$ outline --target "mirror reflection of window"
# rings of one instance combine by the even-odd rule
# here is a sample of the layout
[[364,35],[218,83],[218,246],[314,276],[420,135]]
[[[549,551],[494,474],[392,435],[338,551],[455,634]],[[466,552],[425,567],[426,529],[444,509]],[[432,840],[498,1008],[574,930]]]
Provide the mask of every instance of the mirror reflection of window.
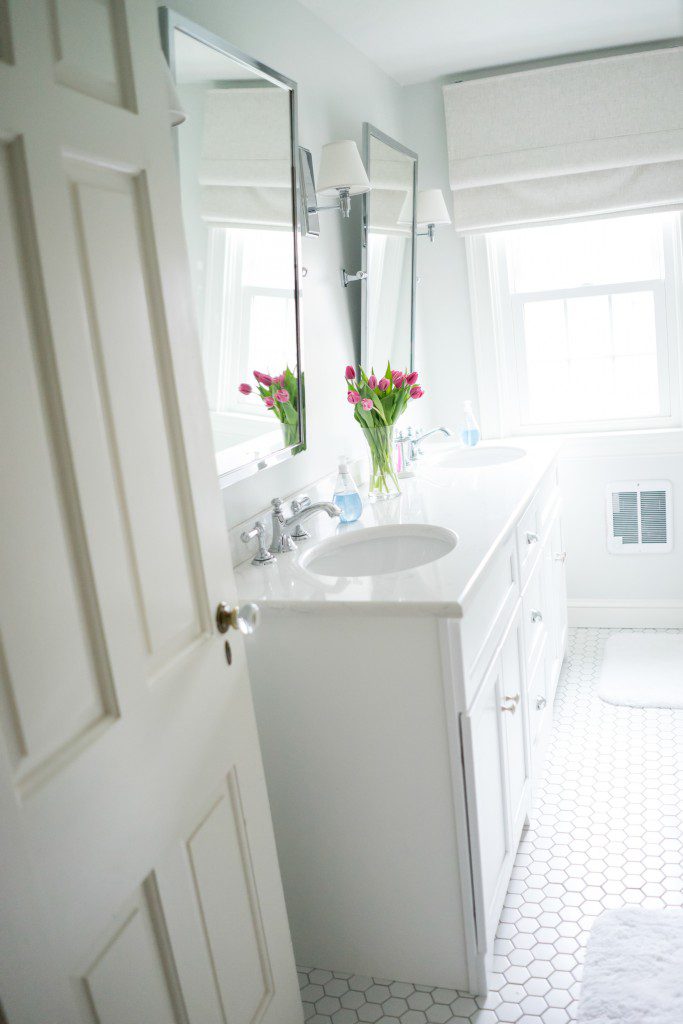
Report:
[[377,371],[383,371],[388,361],[395,367],[411,369],[413,252],[414,158],[370,134],[368,145],[368,174],[373,188],[366,198],[367,236],[366,268],[368,275],[366,289],[366,338],[368,361]]
[[[276,378],[288,369],[297,374],[295,246],[292,168],[291,90],[258,75],[247,66],[177,29],[175,33],[175,63],[177,90],[188,119],[178,128],[179,161],[183,212],[210,413],[219,472],[226,473],[298,441],[298,425],[285,431],[279,399],[267,405],[258,392],[254,371]],[[296,410],[298,388],[293,388],[289,403]]]

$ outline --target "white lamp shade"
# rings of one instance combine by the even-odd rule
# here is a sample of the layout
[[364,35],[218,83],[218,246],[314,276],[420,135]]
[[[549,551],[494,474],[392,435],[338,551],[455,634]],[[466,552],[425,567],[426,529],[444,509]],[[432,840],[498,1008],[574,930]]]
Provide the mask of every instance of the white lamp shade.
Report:
[[187,119],[187,115],[180,100],[170,69],[162,52],[161,59],[163,64],[166,90],[166,97],[168,108],[168,114],[171,127],[175,127],[181,124]]
[[432,224],[436,225],[443,224],[450,224],[451,220],[442,191],[438,189],[426,189],[418,192],[417,201],[416,223],[421,226]]
[[353,140],[344,140],[330,143],[323,146],[316,190],[320,195],[335,196],[340,189],[348,189],[351,196],[370,191],[371,186],[356,144]]

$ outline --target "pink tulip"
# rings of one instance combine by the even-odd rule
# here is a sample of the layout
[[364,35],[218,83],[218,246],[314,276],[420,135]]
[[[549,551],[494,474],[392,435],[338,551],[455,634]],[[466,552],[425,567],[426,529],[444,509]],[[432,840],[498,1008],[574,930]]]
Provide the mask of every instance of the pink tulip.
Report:
[[418,378],[418,374],[415,370],[406,376],[406,380],[407,384],[411,387],[417,383]]
[[400,388],[405,380],[405,376],[402,372],[398,370],[394,370],[392,373],[392,381],[396,389]]
[[367,382],[369,388],[373,390],[377,387],[377,379],[375,375],[371,374]]
[[418,385],[414,385],[410,390],[410,397],[414,399],[418,399],[424,394],[424,390]]
[[379,381],[378,386],[380,391],[384,392],[388,389],[390,382],[385,376]]
[[244,395],[248,395],[252,393],[252,388],[249,384],[241,383],[238,387],[239,392]]
[[261,384],[265,386],[270,386],[273,382],[272,377],[266,374],[262,373],[258,371],[254,371],[254,376],[257,381]]
[[288,402],[290,397],[289,393],[286,389],[282,388],[276,392],[274,397],[278,402],[283,403]]
[[355,370],[351,365],[347,365],[345,372],[345,377],[347,381],[355,380],[356,376]]
[[282,374],[273,378],[273,383],[277,383],[281,386],[283,386],[285,382],[285,375],[283,372]]
[[274,399],[270,396],[269,396],[264,399],[264,403],[266,407],[270,409],[274,407]]
[[372,410],[373,406],[373,402],[370,398],[365,398],[361,400],[362,408],[366,411]]
[[355,405],[361,400],[360,396],[358,392],[353,390],[350,390],[347,395],[347,400],[350,404]]

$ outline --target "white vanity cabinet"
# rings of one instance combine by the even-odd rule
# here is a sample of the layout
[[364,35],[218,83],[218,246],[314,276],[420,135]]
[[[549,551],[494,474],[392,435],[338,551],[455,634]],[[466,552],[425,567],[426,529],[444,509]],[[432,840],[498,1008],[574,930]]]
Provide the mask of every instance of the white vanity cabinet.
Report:
[[[534,777],[541,768],[551,722],[552,701],[566,641],[566,609],[556,464],[548,464],[518,502],[516,517],[491,544],[486,557],[458,597],[458,614],[445,614],[438,603],[383,600],[381,604],[288,603],[282,596],[272,608],[267,594],[242,593],[261,601],[264,618],[258,640],[250,649],[250,671],[285,892],[296,955],[309,966],[481,993],[486,991],[492,965],[493,943],[520,836],[530,809]],[[290,591],[299,586],[293,574]]]

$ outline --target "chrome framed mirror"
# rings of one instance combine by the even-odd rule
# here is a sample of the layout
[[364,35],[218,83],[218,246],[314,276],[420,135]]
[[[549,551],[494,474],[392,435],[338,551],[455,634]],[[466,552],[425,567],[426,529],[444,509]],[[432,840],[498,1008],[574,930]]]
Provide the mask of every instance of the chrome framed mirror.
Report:
[[222,487],[291,457],[305,449],[305,392],[302,360],[300,223],[299,210],[300,169],[297,130],[297,84],[167,7],[159,11],[162,42],[180,104],[182,122],[175,126],[182,210],[218,474]]
[[363,252],[361,362],[368,372],[374,367],[376,371],[383,373],[388,361],[394,367],[411,371],[414,367],[415,312],[416,298],[416,207],[418,155],[365,121],[363,128],[363,158],[372,189],[363,196]]

